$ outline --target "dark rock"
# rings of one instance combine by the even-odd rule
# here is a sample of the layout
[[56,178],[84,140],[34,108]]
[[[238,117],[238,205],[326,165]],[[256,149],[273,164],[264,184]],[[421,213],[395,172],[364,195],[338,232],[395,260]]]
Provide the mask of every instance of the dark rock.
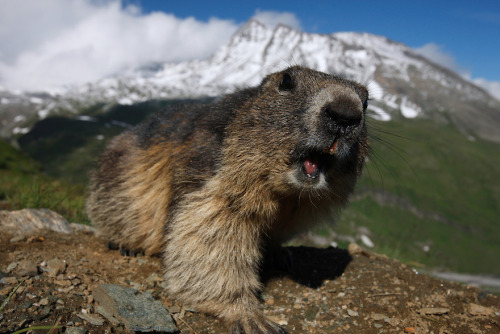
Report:
[[174,323],[172,318],[168,312],[159,301],[154,300],[149,292],[141,293],[134,289],[112,284],[102,284],[93,289],[93,297],[99,302],[100,306],[97,311],[107,318],[111,316],[108,320],[112,322],[118,320],[126,326],[130,331],[147,332],[156,331],[170,333],[175,333],[179,331]]

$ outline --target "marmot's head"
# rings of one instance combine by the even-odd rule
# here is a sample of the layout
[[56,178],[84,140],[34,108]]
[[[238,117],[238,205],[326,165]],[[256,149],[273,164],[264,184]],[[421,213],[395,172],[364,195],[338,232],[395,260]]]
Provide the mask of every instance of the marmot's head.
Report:
[[[360,172],[368,151],[368,140],[365,122],[368,94],[367,89],[358,83],[295,65],[283,71],[268,75],[257,89],[258,93],[250,102],[245,111],[244,119],[245,127],[239,139],[249,148],[244,158],[252,160],[258,159],[264,175],[277,189],[285,191],[313,191],[317,193],[323,191],[338,192],[339,197],[344,197],[344,190],[349,193],[352,189],[339,189],[353,186]],[[252,163],[252,169],[258,168]]]

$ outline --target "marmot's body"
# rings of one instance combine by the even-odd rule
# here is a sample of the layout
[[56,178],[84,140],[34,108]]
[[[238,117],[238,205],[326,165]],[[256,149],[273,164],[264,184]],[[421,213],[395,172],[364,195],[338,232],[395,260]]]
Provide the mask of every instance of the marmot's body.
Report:
[[161,252],[164,259],[168,292],[183,303],[202,311],[217,315],[232,323],[234,333],[277,333],[283,331],[278,325],[266,320],[259,307],[258,294],[261,288],[259,273],[263,245],[270,239],[280,241],[311,223],[310,214],[326,208],[338,208],[346,203],[360,173],[369,148],[365,120],[368,93],[366,88],[354,82],[300,67],[293,67],[267,76],[259,86],[234,93],[213,104],[202,106],[187,106],[160,113],[144,123],[114,139],[105,152],[93,177],[87,207],[91,220],[109,240],[125,248],[142,250],[149,254]]

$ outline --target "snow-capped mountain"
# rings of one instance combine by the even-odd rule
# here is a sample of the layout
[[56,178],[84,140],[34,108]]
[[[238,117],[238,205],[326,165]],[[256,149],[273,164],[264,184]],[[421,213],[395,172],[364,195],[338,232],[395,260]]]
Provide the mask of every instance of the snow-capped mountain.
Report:
[[[376,119],[387,120],[396,117],[426,117],[445,122],[452,122],[466,134],[500,142],[500,102],[480,88],[456,74],[429,61],[406,46],[372,34],[347,32],[328,35],[304,33],[282,25],[271,28],[252,19],[234,35],[228,44],[222,47],[209,59],[178,63],[148,64],[113,77],[52,93],[31,95],[24,99],[25,109],[31,106],[41,118],[60,109],[76,109],[99,102],[129,104],[150,99],[215,96],[240,88],[258,84],[266,74],[297,64],[352,79],[367,85],[372,99],[369,108]],[[0,90],[1,105],[4,110],[16,96]]]

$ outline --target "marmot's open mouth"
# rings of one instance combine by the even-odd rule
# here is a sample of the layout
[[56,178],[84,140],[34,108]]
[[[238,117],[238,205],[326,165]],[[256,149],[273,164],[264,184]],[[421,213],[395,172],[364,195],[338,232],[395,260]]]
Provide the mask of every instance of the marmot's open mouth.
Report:
[[[311,154],[310,156],[306,157],[303,163],[303,171],[306,176],[313,179],[317,177],[320,173],[321,167],[323,167],[325,163],[322,163],[323,157],[321,157],[322,154]],[[335,139],[332,145],[323,149],[323,154],[333,155],[336,150],[339,142]]]

